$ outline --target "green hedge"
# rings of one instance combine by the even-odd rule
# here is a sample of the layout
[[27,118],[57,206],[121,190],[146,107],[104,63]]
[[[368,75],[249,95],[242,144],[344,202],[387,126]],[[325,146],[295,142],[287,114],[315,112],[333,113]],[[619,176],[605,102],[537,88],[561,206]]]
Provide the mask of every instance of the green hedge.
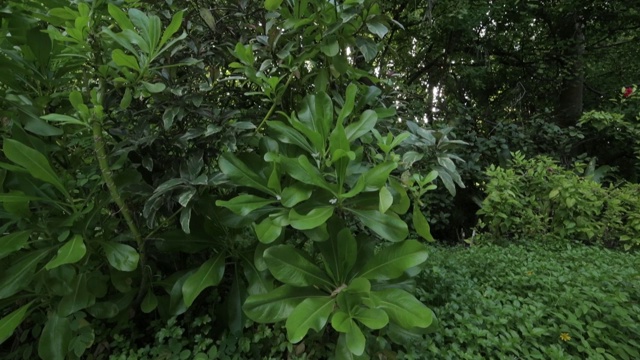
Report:
[[506,247],[489,246],[452,249],[432,249],[428,268],[421,276],[419,286],[422,290],[422,300],[433,309],[440,321],[439,327],[420,344],[411,347],[398,358],[414,359],[640,359],[640,268],[637,256],[599,248],[579,246],[560,249],[527,248],[515,245]]

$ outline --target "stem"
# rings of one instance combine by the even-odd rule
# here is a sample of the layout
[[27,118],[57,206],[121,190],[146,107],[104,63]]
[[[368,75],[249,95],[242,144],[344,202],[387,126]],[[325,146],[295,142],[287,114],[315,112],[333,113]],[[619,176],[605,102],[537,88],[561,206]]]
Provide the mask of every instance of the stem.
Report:
[[95,120],[92,125],[94,142],[96,155],[103,178],[112,198],[119,208],[126,223],[134,237],[135,240],[139,247],[142,247],[143,243],[142,238],[138,229],[132,218],[130,210],[122,199],[120,195],[113,179],[113,175],[107,161],[107,157],[104,145],[104,139],[102,135],[102,127],[99,121]]
[[118,207],[129,229],[132,234],[137,245],[137,250],[140,256],[141,280],[139,291],[135,302],[138,303],[144,293],[147,278],[145,274],[146,259],[144,245],[144,241],[135,223],[128,207],[120,195],[113,179],[113,175],[108,163],[104,142],[102,125],[99,120],[93,118],[92,126],[95,151],[102,177],[109,191],[111,197]]
[[[277,105],[278,104],[280,99],[277,99],[276,99],[266,115],[258,126],[255,131],[256,134],[261,130],[265,123],[271,116],[275,110]],[[281,98],[284,93],[288,87],[293,77],[293,73],[291,73],[288,77],[281,94],[280,97]]]

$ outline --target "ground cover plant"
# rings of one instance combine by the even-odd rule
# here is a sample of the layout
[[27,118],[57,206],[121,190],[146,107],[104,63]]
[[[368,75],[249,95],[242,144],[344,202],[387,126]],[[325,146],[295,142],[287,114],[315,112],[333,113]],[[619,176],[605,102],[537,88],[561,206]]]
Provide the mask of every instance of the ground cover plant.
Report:
[[586,247],[576,244],[547,247],[530,245],[488,246],[431,249],[431,264],[417,281],[422,301],[431,306],[440,321],[433,333],[422,341],[416,341],[398,358],[417,359],[636,359],[640,353],[640,274],[638,256],[594,247]]
[[[567,243],[635,251],[640,227],[637,176],[637,66],[638,12],[633,0],[544,1],[539,5],[526,2],[459,0],[382,1],[378,0],[161,0],[9,0],[0,6],[0,357],[9,359],[160,358],[322,358],[355,359],[424,356],[435,348],[412,348],[416,344],[437,344],[444,331],[432,309],[447,290],[428,283],[435,267],[427,243],[461,244],[500,243],[547,243],[561,256]],[[582,347],[608,350],[595,336]],[[474,284],[460,279],[460,292],[473,291]],[[633,355],[634,343],[611,356]],[[591,285],[577,280],[571,291],[583,291]],[[550,339],[538,335],[542,348]]]

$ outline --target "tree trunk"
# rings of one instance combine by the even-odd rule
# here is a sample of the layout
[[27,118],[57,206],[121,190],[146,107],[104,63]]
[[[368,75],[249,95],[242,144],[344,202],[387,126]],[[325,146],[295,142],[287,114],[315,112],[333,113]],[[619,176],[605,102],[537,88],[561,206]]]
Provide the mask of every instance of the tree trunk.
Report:
[[564,43],[565,47],[562,56],[564,65],[563,70],[564,74],[556,109],[556,118],[559,125],[565,127],[576,125],[582,114],[583,108],[584,72],[584,63],[583,58],[585,50],[585,38],[582,24],[577,14],[573,14],[567,18],[559,20],[567,23],[560,27],[558,35],[559,40]]

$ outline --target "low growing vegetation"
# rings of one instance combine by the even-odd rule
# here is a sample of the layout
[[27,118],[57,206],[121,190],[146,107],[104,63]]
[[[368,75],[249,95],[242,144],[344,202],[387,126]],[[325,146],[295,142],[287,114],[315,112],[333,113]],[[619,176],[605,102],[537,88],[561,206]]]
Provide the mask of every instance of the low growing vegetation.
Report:
[[0,8],[0,358],[9,360],[278,359],[639,359],[639,346],[640,144],[638,75],[640,54],[636,0],[496,1],[454,0],[199,0],[195,1],[97,0],[8,0]]

